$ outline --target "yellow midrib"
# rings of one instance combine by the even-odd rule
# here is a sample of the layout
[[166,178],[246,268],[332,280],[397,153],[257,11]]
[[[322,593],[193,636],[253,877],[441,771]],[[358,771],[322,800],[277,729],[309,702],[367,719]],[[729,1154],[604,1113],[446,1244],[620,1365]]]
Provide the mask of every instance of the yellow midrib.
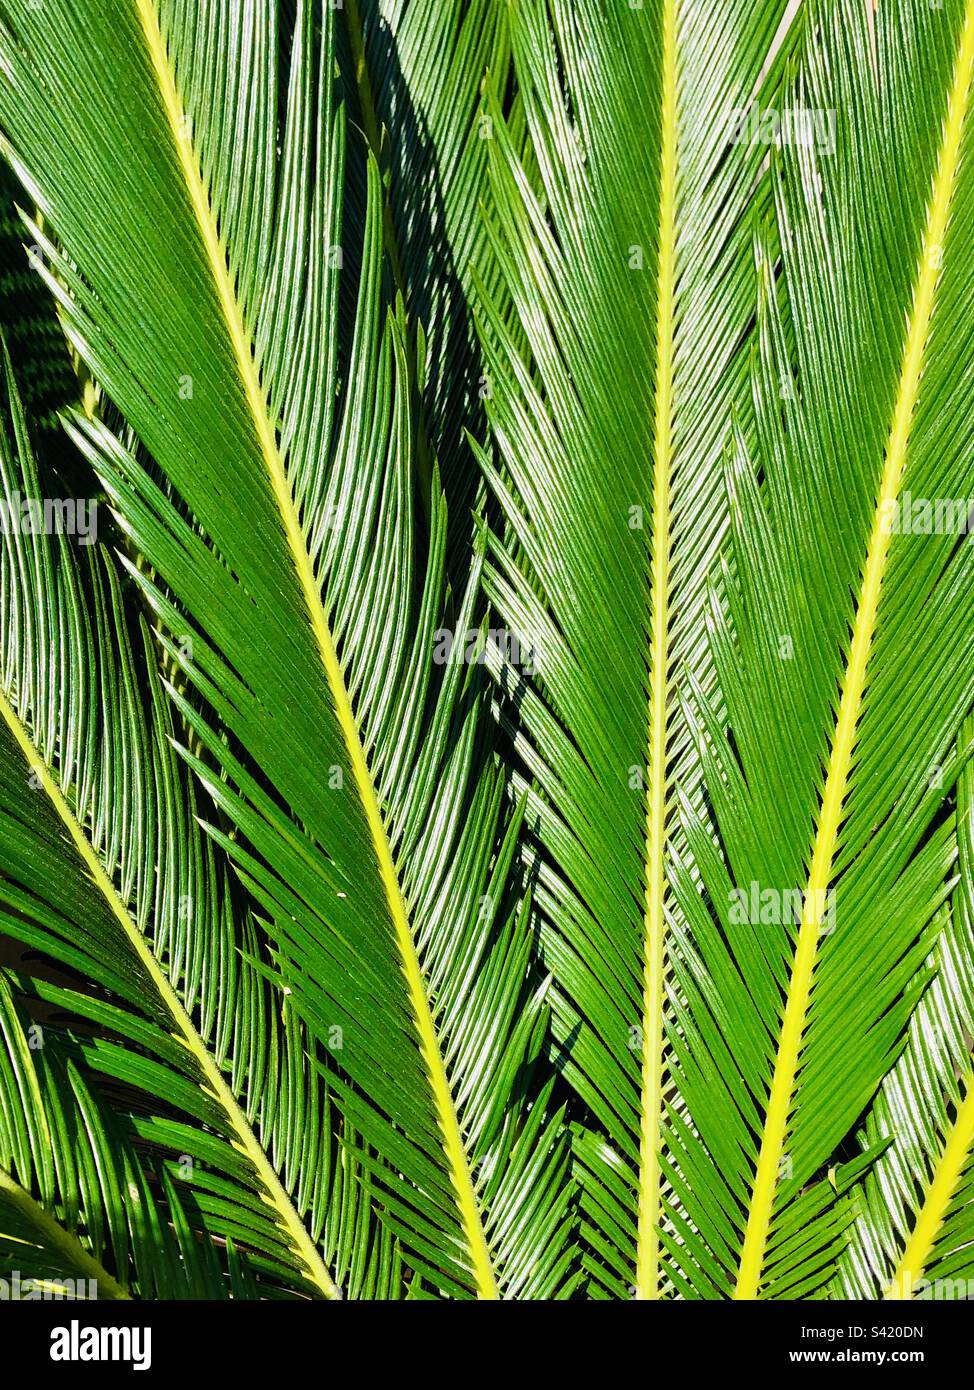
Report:
[[310,1279],[326,1298],[339,1299],[341,1295],[228,1085],[144,937],[119,896],[111,880],[59,786],[6,695],[0,689],[0,714],[14,737],[28,765],[65,828],[93,882],[103,896],[178,1029],[178,1037],[196,1061],[215,1099],[220,1105],[237,1137],[234,1146],[249,1159],[266,1190],[265,1201],[274,1209]]
[[655,1300],[659,1295],[660,1141],[663,1100],[663,983],[665,967],[663,851],[666,787],[667,697],[669,661],[670,503],[672,456],[672,439],[678,98],[676,0],[665,0],[663,14],[660,216],[657,300],[651,611],[651,679],[648,742],[648,779],[646,814],[642,1052],[640,1115],[640,1151],[635,1294],[638,1300]]
[[41,1205],[4,1169],[0,1167],[0,1190],[12,1204],[16,1206],[53,1247],[57,1249],[90,1279],[95,1281],[99,1298],[130,1301],[131,1296],[81,1244],[76,1236],[59,1225]]
[[393,856],[341,667],[321,600],[321,594],[286,474],[223,248],[192,142],[185,137],[184,108],[178,92],[153,0],[135,0],[184,180],[197,221],[263,457],[293,559],[369,830],[390,914],[441,1131],[445,1155],[480,1299],[495,1299],[499,1297],[467,1157],[439,1044]]
[[968,0],[937,169],[927,216],[922,252],[880,491],[868,551],[808,879],[791,980],[786,1002],[734,1297],[748,1300],[758,1297],[780,1163],[783,1156],[817,953],[821,911],[832,873],[866,675],[890,541],[886,517],[887,507],[899,494],[935,298],[974,65],[974,0]]
[[904,1301],[911,1298],[916,1284],[923,1276],[937,1237],[974,1145],[974,1077],[968,1075],[965,1098],[959,1107],[941,1156],[909,1240],[884,1296],[886,1301]]

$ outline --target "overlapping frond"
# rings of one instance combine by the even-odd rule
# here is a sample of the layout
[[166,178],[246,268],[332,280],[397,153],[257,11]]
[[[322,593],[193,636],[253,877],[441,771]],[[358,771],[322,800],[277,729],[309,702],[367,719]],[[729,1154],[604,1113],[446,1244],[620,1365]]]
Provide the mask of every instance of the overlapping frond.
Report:
[[[865,1152],[879,1155],[862,1187],[860,1212],[839,1265],[835,1291],[839,1297],[909,1299],[931,1292],[934,1297],[969,1297],[974,1268],[970,1206],[971,1149],[974,1144],[971,1043],[974,1032],[974,912],[971,907],[974,878],[974,773],[969,762],[959,778],[957,801],[958,874],[950,911],[935,947],[933,963],[937,973],[911,1019],[908,1045],[885,1081],[860,1136]],[[960,746],[966,752],[974,727],[967,721]],[[951,1280],[946,1292],[933,1281]]]
[[[164,1162],[148,1157],[124,1111],[106,1099],[77,1046],[58,1028],[46,1028],[17,1004],[16,995],[37,1007],[39,999],[26,979],[5,973],[0,978],[0,1267],[14,1298],[49,1296],[87,1299],[259,1297],[257,1281],[228,1233],[224,1249],[199,1236],[205,1225],[192,1194]],[[185,1173],[189,1158],[180,1158]]]
[[[155,668],[156,650],[145,622],[135,623],[126,615],[117,568],[95,540],[97,500],[52,496],[32,457],[19,402],[4,365],[6,429],[0,447],[4,510],[1,712],[2,716],[2,931],[30,951],[19,968],[33,977],[29,994],[57,1020],[48,1035],[89,1077],[132,1090],[113,1120],[155,1147],[172,1180],[189,1187],[203,1229],[251,1248],[276,1283],[333,1297],[338,1289],[318,1250],[321,1233],[331,1255],[362,1218],[360,1238],[369,1239],[368,1201],[339,1217],[334,1186],[340,1183],[324,1079],[306,1071],[305,1043],[294,1019],[279,1024],[271,988],[260,972],[258,931],[244,904],[232,902],[225,870],[195,821],[201,808],[171,746],[175,726]],[[59,508],[53,527],[24,508]]]
[[490,215],[493,254],[514,307],[516,333],[488,284],[480,308],[489,387],[488,414],[502,466],[485,463],[508,526],[491,544],[487,589],[533,669],[500,652],[493,663],[517,710],[511,717],[534,852],[543,959],[556,980],[552,996],[560,1065],[608,1139],[580,1140],[595,1288],[653,1298],[666,1284],[656,1236],[662,1215],[660,1133],[665,1101],[673,1098],[665,1042],[672,902],[662,877],[665,841],[677,832],[675,788],[695,798],[696,756],[677,699],[687,668],[709,689],[710,669],[702,622],[706,580],[726,528],[720,457],[730,406],[742,394],[748,359],[742,347],[752,315],[749,210],[765,198],[759,177],[765,147],[736,135],[746,111],[751,114],[786,11],[781,3],[684,6],[675,0],[629,6],[622,0],[524,0],[510,9],[514,66],[533,162],[526,165],[494,99]]
[[[569,1201],[560,1115],[545,1091],[523,1100],[546,1020],[543,990],[530,959],[531,926],[510,872],[517,824],[502,823],[503,775],[482,747],[480,672],[463,641],[440,663],[437,625],[445,607],[443,498],[434,474],[426,545],[413,521],[416,412],[404,311],[384,292],[383,211],[377,161],[346,145],[343,113],[335,103],[332,7],[299,4],[290,53],[280,53],[277,6],[248,4],[245,25],[233,23],[238,6],[98,0],[79,22],[66,6],[5,5],[0,47],[10,78],[0,101],[9,154],[53,232],[44,242],[68,334],[167,482],[97,423],[78,418],[73,435],[100,473],[121,526],[158,577],[132,570],[166,630],[170,657],[209,704],[206,711],[171,691],[196,747],[182,749],[222,814],[209,827],[258,903],[272,946],[276,979],[318,1046],[340,1039],[330,1093],[381,1162],[360,1156],[381,1187],[385,1219],[408,1246],[410,1265],[442,1293],[548,1295],[567,1288]],[[365,157],[367,196],[354,331],[343,359],[334,320],[343,259],[340,193],[343,159]],[[92,167],[112,173],[113,197],[96,201],[70,144],[83,123]],[[281,159],[276,154],[278,63],[288,75]],[[461,629],[473,628],[476,573],[458,608]]]
[[[789,100],[790,110],[834,113],[834,149],[784,144],[775,165],[783,276],[776,285],[767,243],[758,237],[759,353],[755,369],[757,448],[737,437],[728,461],[733,573],[725,569],[726,609],[713,597],[710,634],[730,735],[702,690],[695,691],[701,750],[722,856],[689,804],[684,822],[703,892],[677,853],[673,880],[688,921],[674,956],[679,1005],[673,1064],[689,1114],[671,1116],[672,1174],[686,1213],[673,1252],[688,1290],[707,1296],[806,1298],[825,1289],[836,1253],[834,1220],[807,1221],[807,1193],[892,1066],[929,975],[923,965],[943,924],[956,855],[952,820],[939,814],[958,770],[955,736],[974,696],[971,658],[974,555],[956,524],[911,525],[914,498],[937,507],[964,495],[969,474],[972,336],[967,314],[974,180],[969,109],[974,45],[974,5],[880,6],[873,19],[845,1],[811,6],[807,56]],[[794,342],[792,357],[779,303],[787,293]]]
[[389,165],[390,187],[387,238],[412,321],[423,339],[417,370],[420,379],[423,444],[437,460],[459,543],[469,530],[469,512],[479,473],[464,432],[482,430],[483,371],[471,313],[471,274],[475,263],[485,274],[489,253],[483,208],[487,193],[487,151],[494,131],[483,100],[488,85],[503,100],[510,66],[507,5],[488,0],[354,0],[344,8],[344,32],[349,36],[358,116],[377,156]]
[[18,203],[23,202],[23,192],[8,166],[0,164],[0,311],[4,335],[12,358],[19,365],[18,387],[33,436],[57,462],[61,462],[63,435],[57,413],[77,401],[78,384],[70,365],[68,348],[52,309],[50,298],[34,266],[35,249],[30,246],[25,255],[23,222],[18,214]]
[[87,0],[0,0],[0,502],[0,1272],[89,1298],[957,1298],[974,1279],[974,558],[969,461],[974,440],[974,0],[724,0]]

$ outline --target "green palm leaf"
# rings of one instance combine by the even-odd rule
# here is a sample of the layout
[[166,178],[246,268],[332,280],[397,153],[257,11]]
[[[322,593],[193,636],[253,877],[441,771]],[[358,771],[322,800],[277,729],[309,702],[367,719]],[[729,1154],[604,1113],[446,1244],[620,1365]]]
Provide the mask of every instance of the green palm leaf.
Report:
[[[75,553],[65,535],[24,534],[7,526],[4,545],[3,665],[0,706],[3,717],[2,930],[34,952],[39,951],[85,983],[69,989],[40,972],[29,987],[41,1004],[72,1020],[65,1045],[91,1075],[136,1088],[131,1124],[139,1138],[167,1153],[172,1172],[187,1161],[205,1230],[251,1243],[275,1280],[332,1297],[338,1292],[314,1238],[321,1233],[327,1252],[369,1241],[369,1201],[338,1203],[343,1179],[332,1144],[327,1089],[322,1077],[306,1073],[306,1039],[288,1009],[279,1028],[256,925],[229,894],[224,869],[195,822],[200,809],[171,745],[175,730],[155,668],[156,651],[145,622],[130,632],[116,570],[105,552],[81,546]],[[0,464],[5,501],[46,495],[27,442],[18,398],[9,396],[11,439],[2,441]]]
[[896,1299],[964,1294],[972,1277],[974,1165],[974,566],[969,499],[974,342],[968,307],[974,230],[974,0],[725,0],[344,0],[0,0],[0,677],[0,1273],[78,1297],[247,1299],[382,1298]]
[[[467,532],[469,507],[478,475],[464,432],[482,429],[483,369],[470,310],[472,266],[484,269],[489,253],[482,209],[487,192],[487,154],[493,131],[483,103],[486,88],[504,96],[510,64],[506,6],[493,0],[363,0],[343,7],[361,121],[375,155],[389,164],[390,190],[386,234],[397,282],[424,342],[418,369],[422,377],[421,428],[424,448],[436,455],[453,524]],[[357,189],[356,204],[365,200]]]
[[[167,486],[98,424],[78,419],[74,435],[101,473],[122,526],[164,583],[135,574],[170,634],[169,651],[210,705],[209,717],[172,692],[203,754],[183,749],[233,830],[210,826],[258,903],[273,947],[276,977],[319,1046],[339,1031],[342,1112],[384,1160],[373,1165],[388,1226],[409,1245],[412,1267],[450,1294],[556,1293],[565,1282],[569,1212],[560,1116],[542,1091],[530,1107],[521,1098],[546,1021],[542,995],[532,974],[528,917],[508,883],[517,825],[502,825],[503,776],[481,747],[477,667],[436,663],[434,635],[445,604],[443,496],[434,475],[427,554],[417,555],[410,473],[416,429],[404,316],[383,300],[382,211],[377,163],[370,155],[356,323],[344,361],[335,324],[340,262],[344,122],[334,94],[331,8],[299,5],[290,60],[281,166],[275,161],[278,30],[275,5],[248,7],[248,25],[233,29],[229,9],[102,0],[85,14],[83,41],[68,7],[7,6],[11,23],[0,44],[13,78],[0,104],[11,157],[67,254],[46,242],[68,335],[163,473]],[[91,158],[114,182],[112,199],[93,203],[85,176],[65,162],[64,139],[80,120],[91,133]],[[463,627],[474,626],[475,578],[459,607]],[[116,179],[118,148],[130,151],[129,175]],[[60,92],[57,123],[39,117]]]
[[[959,1280],[960,1297],[967,1298],[974,1265],[970,1204],[971,1149],[974,1144],[971,1042],[974,1026],[971,953],[974,940],[974,856],[974,772],[968,762],[958,782],[958,878],[950,916],[937,943],[933,962],[938,972],[911,1019],[908,1045],[885,1081],[862,1134],[863,1149],[881,1154],[864,1183],[860,1214],[839,1267],[836,1292],[843,1297],[907,1299],[923,1295],[921,1280]],[[969,720],[961,744],[966,750],[973,730]]]
[[[17,1010],[7,974],[0,975],[0,1029],[4,1047],[0,1050],[0,1266],[7,1277],[16,1271],[28,1279],[79,1281],[81,1297],[89,1291],[89,1280],[94,1280],[94,1297],[128,1298],[127,1292],[83,1242],[76,1226],[93,1233],[96,1243],[103,1235],[103,1224],[122,1241],[128,1232],[105,1219],[117,1200],[115,1193],[127,1191],[133,1170],[139,1170],[131,1152],[125,1150],[116,1170],[119,1136],[104,1148],[111,1153],[112,1167],[107,1191],[100,1180],[99,1151],[79,1143],[79,1135],[88,1135],[83,1126],[72,1127],[70,1117],[82,1112],[81,1095],[92,1106],[89,1094],[82,1092],[66,1107],[63,1099],[63,1080],[80,1086],[77,1076],[62,1079],[61,1089],[48,1068],[42,1065],[43,1047],[31,1047],[32,1042],[44,1040],[39,1025],[33,1025]],[[62,1219],[58,1222],[49,1209],[55,1206],[58,1190],[62,1193]],[[98,1115],[92,1129],[110,1133],[107,1117]],[[115,1255],[115,1265],[124,1267],[127,1258]],[[58,1117],[53,1127],[48,1117]],[[31,1190],[39,1189],[40,1201]]]
[[71,370],[67,346],[51,308],[50,298],[35,268],[36,248],[24,255],[22,222],[16,207],[22,195],[16,178],[5,165],[0,168],[0,303],[4,333],[12,359],[19,363],[20,385],[26,416],[31,422],[33,434],[42,441],[46,453],[61,458],[63,435],[57,413],[77,400],[77,381]]
[[[725,736],[716,706],[698,689],[701,751],[724,858],[715,855],[707,828],[689,805],[684,820],[705,897],[677,854],[673,883],[689,924],[675,955],[681,1032],[672,1041],[688,1118],[673,1115],[671,1162],[688,1220],[683,1245],[673,1251],[689,1289],[739,1297],[808,1297],[825,1287],[835,1255],[835,1219],[807,1220],[807,1185],[820,1173],[893,1064],[926,978],[922,963],[941,927],[956,850],[951,821],[936,819],[959,766],[953,740],[971,701],[971,551],[948,529],[926,536],[895,525],[895,504],[964,495],[972,339],[964,312],[972,192],[969,105],[974,46],[974,5],[886,6],[870,24],[856,4],[812,6],[808,56],[790,102],[839,113],[835,157],[817,159],[800,147],[782,148],[776,181],[783,269],[796,348],[791,360],[767,243],[759,237],[759,358],[755,372],[757,448],[737,438],[728,465],[735,574],[726,581],[727,613],[714,598],[709,625],[732,738]],[[739,909],[755,888],[798,892],[798,906],[773,921]]]
[[658,1238],[665,1188],[659,1142],[665,1106],[675,1102],[664,1036],[672,1016],[667,999],[673,901],[663,880],[664,845],[677,830],[676,789],[695,799],[698,763],[677,696],[688,667],[709,690],[711,666],[702,630],[707,575],[718,553],[726,519],[719,463],[730,403],[741,396],[748,360],[741,346],[752,314],[749,209],[760,204],[761,147],[730,141],[733,111],[752,102],[786,11],[780,3],[685,7],[672,0],[643,4],[525,0],[511,11],[514,64],[539,182],[493,102],[496,138],[491,143],[493,249],[527,352],[489,285],[482,292],[483,343],[491,386],[488,412],[502,467],[483,461],[504,510],[508,534],[493,541],[486,585],[504,621],[535,658],[537,681],[497,657],[500,678],[516,695],[515,737],[529,824],[535,829],[541,949],[557,983],[552,998],[561,1066],[608,1140],[582,1136],[579,1145],[596,1288],[654,1298],[668,1285]]

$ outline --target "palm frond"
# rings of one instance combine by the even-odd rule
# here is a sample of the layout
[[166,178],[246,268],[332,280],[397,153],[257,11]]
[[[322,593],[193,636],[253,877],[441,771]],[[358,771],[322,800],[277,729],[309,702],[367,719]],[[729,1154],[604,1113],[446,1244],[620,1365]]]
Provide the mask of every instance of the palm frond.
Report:
[[[777,287],[768,242],[758,237],[759,351],[755,371],[756,448],[737,436],[728,463],[733,572],[724,571],[727,610],[711,599],[711,639],[730,732],[701,688],[695,691],[701,753],[723,856],[717,855],[706,822],[687,804],[684,824],[703,892],[677,852],[673,880],[688,922],[674,954],[679,1031],[673,1034],[674,1067],[689,1114],[672,1116],[672,1176],[686,1212],[682,1243],[672,1249],[687,1289],[739,1297],[810,1297],[828,1284],[835,1254],[833,1225],[806,1220],[807,1191],[870,1101],[903,1045],[904,1032],[929,976],[923,964],[942,926],[957,853],[952,819],[940,813],[962,760],[953,745],[972,698],[972,555],[951,527],[922,535],[895,520],[911,497],[943,500],[964,495],[970,432],[970,327],[965,317],[972,220],[970,88],[974,53],[974,4],[882,7],[871,22],[855,3],[812,5],[806,58],[789,106],[838,113],[834,156],[786,145],[775,162],[782,277]],[[793,360],[778,301],[786,291],[794,340]],[[753,911],[769,891],[779,912]]]
[[[418,554],[412,479],[416,423],[404,312],[383,293],[383,210],[377,161],[365,157],[367,197],[355,328],[340,376],[335,316],[340,264],[344,118],[335,100],[331,6],[299,4],[291,49],[280,169],[276,157],[277,6],[249,6],[247,26],[233,27],[232,6],[97,2],[79,24],[67,8],[10,4],[0,47],[12,77],[0,102],[10,156],[50,227],[51,285],[72,341],[163,474],[167,485],[98,423],[78,418],[72,434],[100,472],[120,523],[160,579],[131,568],[169,636],[168,652],[209,705],[208,715],[174,689],[171,694],[203,753],[181,749],[233,830],[209,826],[258,904],[272,945],[275,977],[319,1047],[340,1036],[332,1087],[347,1120],[383,1161],[360,1158],[382,1188],[384,1219],[409,1248],[410,1265],[439,1291],[462,1295],[554,1294],[566,1286],[570,1200],[561,1117],[544,1087],[530,1103],[523,1097],[547,1014],[530,955],[530,921],[509,876],[517,825],[502,823],[503,774],[481,747],[479,667],[436,660],[436,625],[445,605],[443,496],[433,475],[428,546]],[[90,133],[93,164],[114,182],[112,199],[97,201],[63,145],[80,121]],[[462,628],[474,627],[476,574],[458,608]]]
[[619,1296],[655,1297],[668,1286],[658,1238],[665,1189],[659,1143],[665,1106],[676,1102],[667,1057],[670,917],[676,909],[663,877],[664,845],[677,832],[676,788],[694,800],[698,762],[677,698],[688,668],[708,690],[712,671],[702,628],[706,586],[727,523],[720,464],[728,411],[742,393],[748,362],[742,347],[752,315],[749,209],[763,205],[762,146],[733,138],[734,112],[754,105],[787,8],[777,3],[685,7],[671,0],[635,5],[609,0],[525,0],[510,10],[514,64],[534,164],[524,161],[496,99],[491,103],[492,246],[517,327],[487,284],[480,299],[489,386],[488,415],[501,466],[482,460],[503,508],[507,532],[492,540],[486,588],[539,674],[530,678],[501,652],[493,662],[517,712],[507,711],[521,767],[518,784],[535,837],[534,864],[544,964],[555,976],[552,999],[560,1065],[609,1142],[587,1136],[579,1141],[594,1283]]
[[968,543],[974,383],[974,0],[724,0],[87,0],[0,0],[0,972],[0,1273],[57,1294],[120,1299],[894,1299],[966,1295],[974,1277],[974,551]]
[[[116,1135],[109,1146],[108,1190],[101,1181],[100,1151],[85,1143],[89,1133],[110,1134],[108,1118],[98,1114],[90,1131],[76,1121],[86,1113],[79,1102],[82,1095],[91,1110],[91,1097],[83,1091],[65,1107],[61,1089],[79,1081],[76,1075],[63,1077],[60,1089],[45,1064],[43,1030],[17,1010],[7,972],[0,973],[0,1096],[0,1264],[5,1276],[20,1273],[26,1280],[71,1280],[82,1297],[92,1288],[92,1297],[127,1299],[127,1291],[83,1242],[78,1228],[93,1235],[89,1239],[96,1250],[106,1231],[123,1243],[129,1232],[107,1217],[117,1209],[117,1191],[127,1192],[139,1165]],[[126,1268],[128,1256],[115,1253],[115,1268]],[[60,1221],[51,1213],[60,1195]]]
[[[971,1151],[974,1141],[971,1042],[974,1031],[973,953],[974,939],[974,771],[968,762],[960,776],[957,789],[958,873],[950,914],[937,941],[932,963],[937,973],[911,1019],[908,1043],[871,1109],[860,1138],[865,1152],[879,1154],[860,1193],[861,1211],[839,1265],[835,1291],[842,1297],[908,1299],[923,1295],[921,1280],[961,1280],[961,1297],[968,1297],[974,1262],[969,1206]],[[968,749],[974,726],[967,721],[960,748]]]
[[[224,868],[196,822],[201,809],[173,748],[175,727],[155,667],[156,649],[145,622],[129,627],[115,565],[97,546],[73,545],[58,527],[49,535],[8,525],[4,530],[2,675],[3,815],[2,930],[69,973],[55,982],[29,965],[32,995],[69,1022],[66,1044],[103,1081],[134,1086],[132,1125],[140,1139],[166,1151],[173,1174],[185,1164],[207,1231],[251,1243],[278,1281],[332,1297],[339,1291],[321,1256],[317,1238],[326,1227],[325,1245],[333,1255],[350,1229],[336,1220],[336,1189],[343,1181],[329,1133],[327,1087],[321,1075],[306,1075],[306,1043],[295,1020],[276,1023],[274,993],[262,973],[257,925],[231,898]],[[45,496],[6,364],[11,434],[0,443],[3,496],[7,507]],[[347,1204],[347,1222],[368,1240],[368,1205]]]
[[[472,265],[484,268],[489,252],[481,205],[487,193],[487,152],[493,133],[483,96],[488,86],[503,100],[510,64],[506,6],[491,0],[354,0],[342,8],[359,117],[376,157],[389,167],[390,193],[385,234],[398,284],[422,344],[416,371],[421,378],[420,445],[437,459],[458,547],[469,548],[469,513],[479,476],[464,433],[482,429],[483,369],[470,310]],[[365,202],[358,189],[352,207]]]
[[24,196],[13,173],[4,165],[0,167],[0,307],[4,335],[12,358],[20,364],[19,388],[34,438],[40,440],[46,453],[60,463],[65,453],[58,413],[77,402],[77,380],[71,368],[67,344],[52,311],[50,297],[36,269],[37,248],[29,247],[25,255],[23,225],[17,206]]

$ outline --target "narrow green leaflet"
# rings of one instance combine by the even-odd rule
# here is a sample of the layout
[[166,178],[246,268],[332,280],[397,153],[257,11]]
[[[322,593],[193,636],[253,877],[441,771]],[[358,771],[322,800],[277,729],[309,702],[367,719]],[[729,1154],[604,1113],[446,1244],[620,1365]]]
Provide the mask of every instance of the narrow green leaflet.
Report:
[[[77,1298],[127,1299],[127,1288],[100,1262],[101,1246],[106,1240],[112,1245],[113,1265],[127,1276],[130,1251],[140,1258],[137,1278],[144,1289],[167,1291],[167,1280],[158,1271],[171,1275],[177,1265],[167,1247],[168,1227],[153,1221],[156,1206],[134,1154],[74,1070],[52,1070],[45,1048],[44,1029],[16,1007],[11,976],[0,974],[0,1241],[0,1270],[6,1280],[20,1279],[29,1289],[57,1288]],[[130,1247],[130,1229],[119,1194],[138,1190],[138,1202],[127,1203],[135,1236],[143,1235]],[[176,1281],[176,1296],[189,1290]],[[156,1245],[144,1238],[150,1234],[159,1237]],[[89,1142],[89,1135],[99,1135],[103,1142]]]

